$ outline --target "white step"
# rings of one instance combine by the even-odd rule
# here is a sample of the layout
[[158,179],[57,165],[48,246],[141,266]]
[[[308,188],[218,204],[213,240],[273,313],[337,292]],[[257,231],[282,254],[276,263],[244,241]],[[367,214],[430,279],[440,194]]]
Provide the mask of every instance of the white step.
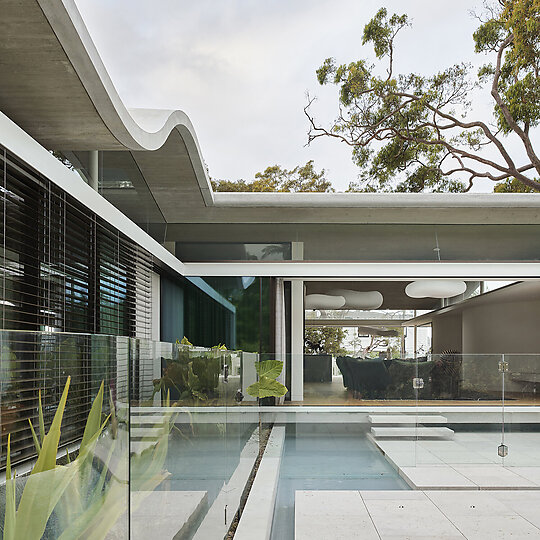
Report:
[[424,424],[443,424],[447,423],[447,418],[439,415],[368,415],[369,422],[373,424]]
[[130,445],[130,453],[133,454],[133,453],[140,454],[145,450],[152,447],[156,446],[157,442],[157,441],[144,440],[142,441],[132,441]]
[[374,436],[378,438],[398,438],[415,437],[417,436],[423,438],[453,438],[454,431],[446,427],[372,427],[371,431]]
[[132,426],[147,425],[161,425],[166,423],[168,417],[164,415],[134,415],[130,417],[130,422]]
[[141,427],[130,428],[130,433],[131,439],[147,439],[158,440],[162,435],[163,437],[164,432],[163,428]]

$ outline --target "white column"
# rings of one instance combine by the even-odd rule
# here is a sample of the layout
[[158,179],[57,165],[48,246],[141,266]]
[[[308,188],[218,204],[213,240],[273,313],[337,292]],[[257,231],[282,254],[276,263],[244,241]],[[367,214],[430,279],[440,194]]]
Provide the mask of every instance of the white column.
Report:
[[276,354],[276,359],[284,362],[284,368],[278,379],[281,383],[285,384],[286,343],[286,330],[285,309],[284,286],[284,282],[283,278],[276,278],[275,297],[275,337],[274,350]]
[[[160,288],[160,275],[152,271],[151,280],[151,338],[153,342],[153,356],[152,379],[158,379],[162,377],[161,368],[161,360],[162,354],[160,342],[161,336],[160,330],[161,314],[160,297],[161,293]],[[160,406],[161,402],[160,393],[158,392],[154,397],[154,406]]]
[[94,190],[98,191],[99,179],[99,153],[96,149],[95,151],[89,151],[89,184]]
[[[277,380],[283,384],[285,384],[287,364],[286,349],[286,328],[285,309],[284,286],[284,280],[281,278],[276,278],[275,295],[274,303],[275,305],[275,338],[274,347],[276,359],[283,362],[283,369]],[[280,398],[280,404],[285,400],[284,396]]]
[[[303,375],[304,333],[304,284],[302,280],[293,280],[291,283],[291,401],[303,401],[304,384]],[[303,242],[292,242],[292,260],[303,260]]]

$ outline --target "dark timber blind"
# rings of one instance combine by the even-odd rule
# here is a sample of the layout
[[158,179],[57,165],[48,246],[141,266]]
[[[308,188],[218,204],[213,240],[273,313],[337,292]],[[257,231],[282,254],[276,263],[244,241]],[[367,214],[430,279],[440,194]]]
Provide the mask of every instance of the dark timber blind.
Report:
[[2,172],[0,219],[1,226],[0,253],[3,329],[18,330],[44,330],[146,337],[151,336],[151,287],[152,257],[135,243],[48,180],[37,174],[0,148]]
[[46,425],[51,421],[67,378],[71,375],[71,387],[63,423],[61,443],[65,444],[81,437],[91,403],[102,380],[105,384],[105,403],[108,408],[108,394],[125,403],[128,395],[127,386],[131,379],[132,396],[137,394],[137,381],[133,378],[134,368],[139,369],[140,341],[130,337],[151,338],[151,277],[153,262],[151,255],[71,196],[0,147],[0,315],[3,321],[0,336],[0,468],[5,465],[7,434],[11,433],[12,458],[14,463],[33,456],[34,450],[28,419],[37,427],[38,391],[41,391]]

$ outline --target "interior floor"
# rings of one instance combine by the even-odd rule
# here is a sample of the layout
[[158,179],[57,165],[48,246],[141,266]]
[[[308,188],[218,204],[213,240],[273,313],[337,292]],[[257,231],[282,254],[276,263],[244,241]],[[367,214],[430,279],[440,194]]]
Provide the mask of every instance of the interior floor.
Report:
[[[402,400],[372,399],[359,399],[354,397],[352,392],[343,387],[342,375],[333,376],[331,382],[304,382],[304,401],[287,401],[284,405],[305,406],[393,406],[416,406],[416,400],[406,399]],[[476,405],[481,406],[501,406],[501,400],[461,400],[442,399],[438,400],[422,400],[418,403],[428,406],[472,406]],[[528,394],[507,394],[506,399],[513,405],[539,405],[540,401],[534,393]]]

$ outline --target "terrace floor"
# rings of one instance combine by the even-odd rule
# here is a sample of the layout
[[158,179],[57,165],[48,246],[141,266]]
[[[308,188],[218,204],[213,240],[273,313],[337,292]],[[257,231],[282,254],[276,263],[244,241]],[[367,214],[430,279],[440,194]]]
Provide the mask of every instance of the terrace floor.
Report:
[[295,540],[311,540],[315,538],[331,538],[335,540],[342,540],[360,537],[365,540],[473,540],[540,539],[540,491],[433,491],[295,491]]
[[368,435],[370,439],[385,455],[388,460],[413,489],[517,489],[540,490],[540,467],[538,461],[538,448],[540,448],[540,433],[515,432],[507,433],[504,440],[510,451],[505,459],[498,456],[497,449],[501,441],[501,433],[494,432],[456,432],[451,440],[381,440]]

